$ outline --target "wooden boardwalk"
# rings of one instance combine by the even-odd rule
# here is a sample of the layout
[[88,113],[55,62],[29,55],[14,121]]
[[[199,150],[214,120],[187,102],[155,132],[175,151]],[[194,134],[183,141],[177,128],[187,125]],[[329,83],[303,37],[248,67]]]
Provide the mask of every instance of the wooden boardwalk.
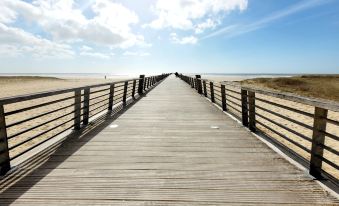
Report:
[[328,194],[308,175],[291,164],[259,140],[240,125],[192,90],[187,84],[171,75],[131,107],[117,117],[108,116],[87,128],[82,134],[75,134],[46,153],[23,165],[1,182],[0,205],[16,204],[21,205],[164,205],[272,205],[276,204],[315,205],[339,205],[338,200]]

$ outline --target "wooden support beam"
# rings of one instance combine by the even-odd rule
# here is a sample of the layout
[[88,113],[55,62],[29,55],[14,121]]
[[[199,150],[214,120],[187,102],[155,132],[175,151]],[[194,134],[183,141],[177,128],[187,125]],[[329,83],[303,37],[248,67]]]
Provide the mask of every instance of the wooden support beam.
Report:
[[76,89],[74,93],[75,96],[74,97],[75,102],[74,103],[74,128],[75,130],[79,130],[81,127],[81,89]]
[[198,78],[194,78],[195,90],[199,91],[198,90]]
[[141,75],[139,76],[140,80],[139,78],[138,92],[139,95],[143,94],[143,90],[144,90],[143,86],[144,86],[145,75]]
[[325,140],[325,136],[324,131],[326,131],[326,121],[328,110],[323,108],[315,107],[314,120],[313,128],[312,143],[311,154],[310,165],[310,169],[309,173],[313,176],[319,179],[323,178],[322,177],[321,173],[322,163],[323,151],[323,147],[320,145],[324,145]]
[[203,81],[204,95],[206,97],[207,97],[207,93],[206,82],[204,79]]
[[144,86],[144,91],[148,90],[147,89],[147,87],[148,77],[145,77]]
[[213,82],[210,82],[210,86],[211,100],[214,104],[215,101],[214,92],[214,87]]
[[135,98],[136,82],[136,80],[133,81],[132,94],[132,98]]
[[6,174],[11,168],[10,161],[8,145],[7,133],[6,126],[5,114],[4,109],[4,105],[2,104],[0,104],[0,174],[1,176]]
[[88,124],[89,120],[89,106],[90,92],[90,88],[86,88],[85,90],[84,88],[84,101],[83,106],[84,104],[83,109],[83,124],[86,125]]
[[247,90],[245,90],[241,89],[241,97],[242,113],[242,124],[247,127],[248,127],[248,107],[247,94]]
[[113,84],[111,85],[110,86],[109,101],[108,110],[111,111],[112,111],[114,103],[114,90],[115,84]]
[[197,90],[199,94],[202,94],[202,84],[201,75],[196,75],[197,83]]
[[128,82],[127,80],[124,84],[124,88],[123,99],[123,106],[126,106],[127,92],[128,86]]
[[248,106],[249,122],[249,129],[253,132],[257,131],[256,130],[256,126],[255,122],[256,124],[255,115],[256,117],[255,112],[256,114],[255,109],[255,93],[251,91],[248,91]]
[[221,84],[221,93],[222,103],[222,107],[223,111],[227,111],[226,96],[226,94],[225,85]]

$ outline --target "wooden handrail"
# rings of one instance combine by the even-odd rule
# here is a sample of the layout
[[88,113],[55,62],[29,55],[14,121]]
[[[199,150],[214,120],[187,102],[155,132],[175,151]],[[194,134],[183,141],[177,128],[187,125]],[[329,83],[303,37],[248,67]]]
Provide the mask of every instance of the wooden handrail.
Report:
[[[285,92],[278,92],[274,90],[260,88],[233,82],[220,82],[220,87],[216,86],[216,82],[202,78],[199,74],[196,79],[190,76],[179,74],[178,76],[190,85],[198,80],[203,84],[203,93],[198,92],[206,97],[210,94],[211,102],[220,106],[224,110],[242,121],[243,125],[247,127],[253,132],[264,134],[274,144],[280,148],[293,158],[298,161],[309,168],[309,173],[315,177],[321,179],[325,177],[332,181],[337,189],[339,188],[338,179],[334,176],[325,171],[322,167],[322,161],[338,170],[339,166],[332,160],[328,159],[323,156],[323,149],[335,155],[339,154],[337,150],[325,144],[325,136],[335,141],[339,141],[339,137],[326,131],[326,124],[329,123],[335,126],[339,126],[339,120],[328,119],[327,115],[328,111],[339,112],[339,103],[332,101],[315,98],[307,97]],[[283,115],[277,112],[272,111],[264,106],[256,106],[256,100],[276,107],[286,109],[297,114],[301,114],[313,119],[313,126],[304,123]],[[279,117],[305,128],[313,130],[312,139],[267,117],[257,113],[256,108],[260,111],[264,111],[270,113],[275,117]],[[256,123],[271,131],[292,144],[300,148],[311,155],[309,162],[297,152],[276,140],[272,137],[261,131],[256,127]],[[256,94],[261,94],[310,106],[315,107],[315,113],[310,113],[265,99],[262,97],[256,97]],[[275,125],[280,128],[292,133],[305,140],[311,141],[312,144],[311,149],[295,141],[284,134],[267,125],[261,121],[256,120],[256,116]],[[236,115],[227,108],[229,107],[235,111],[240,113],[240,115]],[[214,95],[220,96],[219,102],[214,101]],[[238,89],[240,93],[228,88],[230,87]],[[205,84],[209,83],[210,87],[209,92]],[[234,97],[239,94],[241,98]],[[232,91],[232,95],[227,93]],[[305,165],[306,161],[309,165]]]
[[99,87],[108,86],[112,84],[116,84],[123,83],[126,81],[141,80],[138,78],[134,79],[130,79],[121,81],[114,81],[109,83],[97,84],[90,85],[79,87],[75,87],[63,89],[59,89],[50,91],[41,92],[37,93],[33,93],[22,95],[15,96],[9,97],[0,98],[0,103],[5,104],[17,103],[18,102],[30,100],[44,97],[61,94],[72,92],[73,92],[78,89],[81,90],[87,89],[90,88],[94,88]]
[[221,84],[223,84],[245,89],[245,90],[250,91],[257,93],[266,95],[283,99],[300,103],[305,104],[312,106],[319,107],[333,111],[338,112],[339,112],[339,103],[334,101],[327,100],[318,98],[302,96],[287,92],[282,92],[274,90],[261,88],[254,86],[242,85],[238,83],[230,82],[221,82]]
[[[89,118],[106,111],[111,111],[114,105],[121,104],[124,108],[127,104],[127,99],[134,100],[136,91],[137,80],[139,83],[138,93],[142,94],[144,90],[148,90],[158,82],[171,74],[161,74],[161,75],[145,77],[145,74],[137,78],[101,84],[97,84],[79,87],[69,88],[50,91],[11,97],[0,98],[0,176],[5,174],[11,169],[11,161],[42,144],[72,128],[77,131],[89,124]],[[6,117],[35,109],[44,108],[48,106],[64,103],[74,99],[74,103],[69,105],[60,107],[34,116],[29,116],[23,120],[17,121],[6,126]],[[73,95],[50,101],[7,112],[5,110],[5,106],[15,103],[49,97],[54,97],[57,95],[69,93]],[[72,109],[72,111],[64,113],[55,118],[44,121],[8,136],[8,129],[25,123],[31,121],[50,115],[57,112],[62,112],[63,109]],[[14,155],[10,155],[11,150],[18,148],[35,139],[58,129],[62,130],[46,138],[28,147]],[[14,144],[9,147],[8,140],[16,138],[23,134],[27,134],[31,130],[39,128],[45,126],[51,127],[31,136],[27,137],[23,140]],[[110,88],[101,89],[91,92],[91,89],[108,86]],[[62,120],[70,115],[74,116],[66,120]],[[97,96],[90,98],[90,96],[94,94]],[[97,100],[90,104],[91,100]],[[115,102],[116,98],[120,101]],[[118,90],[122,92],[117,94]],[[128,86],[133,84],[133,86]]]

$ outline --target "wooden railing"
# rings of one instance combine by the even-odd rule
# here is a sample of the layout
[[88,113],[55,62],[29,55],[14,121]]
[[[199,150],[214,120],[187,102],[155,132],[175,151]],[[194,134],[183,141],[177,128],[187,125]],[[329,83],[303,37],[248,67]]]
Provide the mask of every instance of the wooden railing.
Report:
[[116,106],[126,106],[128,100],[133,100],[144,92],[169,75],[170,74],[161,74],[163,75],[145,77],[145,74],[136,79],[79,87],[26,95],[0,99],[0,175],[3,175],[10,170],[12,161],[32,150],[42,144],[71,129],[78,130],[89,124],[90,118],[104,112],[105,110],[110,111]]
[[299,96],[293,94],[276,92],[276,91],[244,86],[238,83],[228,82],[220,83],[201,78],[200,74],[193,77],[180,74],[178,76],[187,83],[199,93],[210,99],[210,101],[220,106],[222,110],[232,115],[241,121],[244,126],[248,127],[251,131],[259,134],[304,166],[309,169],[309,173],[317,179],[330,180],[329,183],[338,190],[339,166],[339,103],[335,102]]

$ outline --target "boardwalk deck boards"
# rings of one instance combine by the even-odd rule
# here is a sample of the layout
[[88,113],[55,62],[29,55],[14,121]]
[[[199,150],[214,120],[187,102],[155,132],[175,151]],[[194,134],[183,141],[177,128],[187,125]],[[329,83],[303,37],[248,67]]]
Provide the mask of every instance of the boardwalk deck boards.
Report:
[[106,121],[98,125],[92,125],[91,128],[81,134],[71,136],[52,151],[23,165],[0,182],[1,186],[0,205],[149,205],[275,205],[295,204],[300,205],[339,205],[338,200],[328,194],[305,172],[298,169],[272,150],[237,123],[211,104],[180,80],[172,75],[118,117],[106,117]]

